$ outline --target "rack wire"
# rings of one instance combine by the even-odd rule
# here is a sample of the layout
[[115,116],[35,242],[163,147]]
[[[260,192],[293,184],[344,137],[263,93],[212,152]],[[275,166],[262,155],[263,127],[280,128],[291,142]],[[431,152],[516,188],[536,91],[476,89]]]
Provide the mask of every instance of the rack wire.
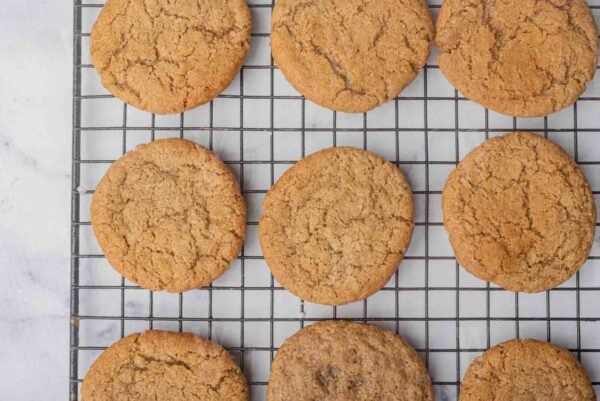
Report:
[[[600,391],[600,246],[598,237],[588,261],[578,274],[562,286],[538,295],[515,294],[476,279],[458,266],[447,243],[439,211],[441,190],[446,176],[467,151],[491,136],[522,129],[535,131],[561,144],[581,166],[590,181],[597,204],[600,200],[600,73],[577,104],[563,112],[541,119],[526,120],[504,117],[470,103],[444,81],[433,56],[415,82],[396,99],[371,113],[349,115],[322,110],[291,90],[275,66],[269,52],[269,19],[274,0],[249,1],[255,19],[251,53],[236,82],[210,104],[177,116],[163,117],[137,111],[113,98],[99,84],[88,57],[89,31],[102,3],[74,0],[73,148],[72,159],[70,374],[69,397],[78,401],[80,385],[90,363],[106,346],[128,334],[151,328],[195,332],[221,343],[237,358],[248,380],[253,400],[264,400],[271,359],[284,339],[305,325],[332,318],[371,322],[403,334],[419,351],[429,368],[438,400],[457,400],[462,376],[471,359],[500,341],[515,337],[534,337],[564,345],[583,363],[596,389]],[[349,145],[377,151],[404,170],[412,184],[417,210],[415,237],[401,268],[382,290],[365,301],[341,307],[326,307],[305,303],[284,290],[269,273],[257,245],[257,223],[262,197],[283,171],[298,160],[322,147]],[[136,144],[173,136],[194,140],[218,152],[237,174],[249,207],[248,237],[239,259],[224,276],[207,288],[180,294],[152,293],[124,280],[109,267],[94,241],[89,221],[89,203],[95,184],[109,165]],[[596,20],[600,19],[600,0],[590,1]],[[429,4],[436,15],[441,0]]]

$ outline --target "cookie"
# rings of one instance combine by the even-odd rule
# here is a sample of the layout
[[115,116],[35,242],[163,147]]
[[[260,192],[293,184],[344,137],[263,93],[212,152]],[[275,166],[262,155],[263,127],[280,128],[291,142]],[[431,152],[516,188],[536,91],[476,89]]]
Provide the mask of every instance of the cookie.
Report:
[[124,101],[140,109],[159,114],[180,113],[208,102],[225,89],[238,73],[250,47],[251,15],[245,0],[107,0],[91,32],[90,46],[92,62],[107,90]]
[[223,273],[240,252],[245,234],[246,208],[238,183],[230,170],[215,154],[205,148],[183,139],[166,139],[138,146],[135,151],[129,152],[111,166],[96,188],[91,205],[91,222],[96,237],[110,264],[124,277],[146,289],[179,292],[206,286]]
[[311,401],[315,400],[326,401],[348,400],[359,401],[375,400],[388,401],[433,401],[432,385],[427,371],[417,352],[401,338],[394,333],[370,324],[363,324],[341,321],[326,321],[309,326],[286,340],[273,361],[267,395],[267,401]]
[[190,334],[175,333],[156,331],[147,331],[142,334],[134,334],[122,339],[103,352],[93,364],[86,375],[81,389],[82,401],[144,401],[148,400],[207,401],[248,401],[249,397],[246,381],[241,371],[226,350],[214,343],[201,337]]
[[595,401],[596,397],[590,382],[580,364],[567,350],[549,343],[535,340],[521,340],[515,339],[500,344],[490,349],[474,360],[467,370],[460,389],[460,401],[490,401],[521,400],[570,401]]
[[279,0],[274,7],[272,18],[271,47],[275,62],[286,78],[296,90],[312,101],[329,109],[346,112],[365,112],[397,96],[416,76],[427,60],[434,34],[430,12],[424,0],[379,0],[375,1],[355,0]]
[[585,0],[444,0],[437,22],[435,43],[440,50],[438,62],[443,73],[455,88],[471,100],[497,112],[518,117],[529,117],[544,116],[570,106],[586,90],[586,82],[593,80],[596,68],[598,38],[595,22]]
[[300,161],[283,175],[266,195],[263,205],[263,214],[259,222],[259,237],[265,259],[274,276],[281,285],[303,299],[319,304],[340,305],[366,298],[381,288],[396,270],[409,245],[414,227],[412,192],[402,173],[391,163],[368,151],[347,147],[327,149],[314,154]]
[[442,200],[444,223],[458,262],[475,276],[512,291],[537,292],[554,288],[574,274],[587,259],[594,239],[596,212],[593,196],[584,175],[573,160],[559,147],[543,137],[530,133],[520,132],[490,139],[467,155],[450,175],[443,192]]

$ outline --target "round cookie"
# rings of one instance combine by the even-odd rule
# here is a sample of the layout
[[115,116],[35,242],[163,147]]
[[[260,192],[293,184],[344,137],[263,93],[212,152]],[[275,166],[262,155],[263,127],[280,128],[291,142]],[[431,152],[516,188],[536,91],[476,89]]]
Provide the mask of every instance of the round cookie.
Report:
[[354,148],[330,148],[303,159],[284,174],[266,195],[259,225],[259,237],[265,259],[277,281],[284,287],[303,299],[319,304],[340,305],[366,298],[384,286],[395,271],[409,245],[414,227],[412,192],[402,173],[393,164],[370,152]]
[[238,73],[250,47],[251,15],[245,0],[178,0],[107,0],[91,32],[90,46],[92,62],[107,90],[124,101],[140,109],[159,114],[179,113],[194,108],[211,100],[227,87]]
[[495,401],[516,400],[573,401],[595,401],[596,397],[590,382],[578,361],[566,350],[552,344],[535,340],[521,340],[515,339],[500,344],[490,349],[474,360],[467,370],[460,389],[460,401]]
[[271,46],[274,59],[286,78],[296,90],[314,102],[330,109],[345,112],[365,112],[397,96],[416,76],[427,60],[434,34],[430,12],[424,0],[382,0],[374,1],[352,0],[279,0],[274,7],[272,19]]
[[311,401],[315,400],[326,401],[348,400],[359,401],[375,400],[388,401],[434,401],[431,382],[427,371],[417,352],[400,337],[394,333],[370,324],[363,324],[341,321],[325,321],[303,329],[285,341],[273,361],[267,395],[267,401]]
[[145,401],[149,400],[208,401],[248,401],[249,397],[246,381],[241,371],[226,350],[209,340],[190,334],[175,333],[156,331],[147,331],[142,334],[134,334],[126,337],[114,344],[101,354],[93,364],[86,375],[81,389],[82,401]]
[[441,70],[454,87],[471,100],[498,112],[518,117],[529,117],[544,116],[570,106],[585,90],[587,81],[592,81],[596,70],[597,50],[597,29],[590,10],[585,0],[444,0],[437,22],[435,43],[440,50],[438,61]]
[[126,154],[111,166],[96,188],[91,205],[91,221],[96,237],[110,264],[127,279],[147,289],[158,291],[181,292],[207,285],[223,273],[240,252],[245,234],[246,208],[238,183],[228,167],[211,151],[184,139],[166,139],[139,146],[133,151]]
[[475,276],[512,291],[537,292],[554,288],[572,276],[587,259],[594,239],[596,212],[593,196],[583,174],[576,164],[560,147],[538,135],[521,132],[490,139],[467,155],[450,176],[443,191],[442,202],[445,226],[458,262]]

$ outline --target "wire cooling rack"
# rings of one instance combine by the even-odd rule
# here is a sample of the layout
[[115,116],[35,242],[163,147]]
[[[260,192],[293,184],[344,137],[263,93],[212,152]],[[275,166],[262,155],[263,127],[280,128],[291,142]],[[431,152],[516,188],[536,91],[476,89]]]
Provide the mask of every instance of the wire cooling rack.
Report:
[[[272,0],[250,0],[254,21],[251,52],[238,79],[212,103],[184,114],[164,117],[141,112],[110,96],[101,86],[89,59],[89,31],[103,4],[74,0],[74,45],[71,286],[70,401],[78,400],[80,384],[91,362],[109,345],[128,334],[151,328],[199,333],[222,344],[237,358],[250,384],[252,400],[264,400],[271,360],[283,340],[304,326],[320,320],[340,318],[371,322],[401,334],[420,352],[429,367],[438,400],[457,400],[462,376],[472,359],[495,343],[515,337],[531,337],[554,342],[570,349],[584,365],[596,389],[600,391],[600,242],[597,237],[590,259],[578,274],[557,289],[534,295],[510,293],[473,277],[456,264],[442,224],[440,197],[445,178],[465,153],[489,137],[516,130],[532,130],[557,142],[578,161],[590,181],[596,202],[600,204],[600,73],[576,105],[555,115],[538,119],[514,119],[488,111],[463,98],[445,80],[435,62],[435,53],[416,81],[395,100],[367,114],[352,115],[327,111],[302,98],[288,85],[272,61],[268,42]],[[409,177],[414,193],[417,212],[414,239],[398,272],[383,289],[365,301],[335,308],[305,303],[280,287],[270,274],[261,256],[257,235],[260,204],[267,190],[287,168],[303,157],[321,148],[347,144],[372,150],[395,163]],[[110,268],[95,241],[89,221],[89,206],[95,185],[112,162],[138,144],[165,137],[183,137],[205,145],[220,155],[238,175],[249,210],[248,236],[239,260],[210,287],[180,294],[151,293],[128,282]],[[600,17],[600,0],[590,2],[597,21]],[[440,8],[440,0],[430,2],[434,16]]]

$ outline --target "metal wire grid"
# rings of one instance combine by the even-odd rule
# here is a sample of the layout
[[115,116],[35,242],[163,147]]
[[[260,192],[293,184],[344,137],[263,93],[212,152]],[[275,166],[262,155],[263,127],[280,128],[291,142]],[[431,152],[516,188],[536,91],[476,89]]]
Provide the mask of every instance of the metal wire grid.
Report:
[[[267,189],[251,189],[244,186],[245,166],[263,166],[267,168],[270,184],[274,183],[280,168],[293,164],[298,160],[277,160],[274,153],[275,132],[284,132],[300,136],[300,159],[307,154],[307,134],[323,132],[332,133],[332,145],[337,147],[339,134],[351,133],[362,135],[362,148],[368,148],[369,141],[381,132],[393,132],[395,156],[390,158],[401,168],[419,166],[424,169],[424,188],[413,193],[423,201],[423,219],[415,224],[423,230],[423,253],[405,258],[422,264],[423,285],[403,286],[398,273],[382,292],[392,292],[395,304],[393,316],[372,316],[369,311],[369,300],[362,301],[362,311],[351,315],[352,320],[375,322],[401,333],[404,325],[414,321],[424,325],[423,344],[418,347],[431,371],[438,399],[458,399],[461,376],[468,362],[463,357],[471,358],[493,345],[494,324],[503,322],[514,325],[514,338],[522,335],[521,324],[534,323],[545,324],[545,340],[551,341],[554,323],[568,323],[575,331],[575,340],[569,349],[593,371],[592,384],[600,387],[600,346],[582,347],[582,325],[589,324],[600,338],[600,297],[600,285],[589,286],[581,282],[579,272],[572,285],[563,286],[545,293],[543,316],[521,316],[519,309],[522,305],[519,294],[514,294],[514,316],[491,316],[491,296],[505,291],[492,285],[460,285],[464,274],[453,257],[432,255],[430,250],[437,245],[430,232],[443,224],[431,218],[434,196],[439,196],[442,191],[431,189],[430,170],[437,166],[455,166],[460,158],[461,133],[483,133],[486,139],[491,135],[517,130],[520,121],[512,118],[512,129],[490,127],[490,111],[485,110],[485,126],[475,128],[460,127],[459,105],[466,100],[455,91],[453,96],[429,96],[431,71],[440,68],[433,63],[427,65],[421,76],[423,91],[422,96],[403,96],[393,101],[394,117],[393,126],[382,128],[369,127],[367,114],[362,114],[362,127],[339,127],[339,114],[333,111],[331,125],[324,128],[306,126],[307,101],[299,96],[276,95],[274,85],[276,68],[272,62],[244,66],[241,72],[239,94],[220,95],[219,99],[239,99],[239,110],[227,110],[239,113],[239,128],[215,124],[216,111],[214,102],[208,104],[209,124],[190,127],[185,125],[186,114],[180,114],[178,124],[165,127],[156,126],[157,116],[151,115],[149,127],[128,125],[128,115],[133,110],[122,104],[122,124],[113,126],[82,126],[82,119],[88,111],[81,106],[87,101],[113,97],[106,94],[82,94],[82,73],[94,67],[83,62],[85,42],[90,34],[83,30],[82,16],[86,11],[99,9],[103,5],[74,0],[73,151],[72,161],[71,266],[70,377],[70,400],[78,400],[83,374],[79,361],[83,352],[100,353],[106,345],[80,345],[80,327],[87,322],[116,322],[117,337],[126,336],[126,323],[144,323],[151,329],[162,323],[174,324],[173,329],[183,331],[186,324],[205,323],[206,336],[214,338],[214,325],[222,323],[239,323],[239,346],[228,346],[229,351],[237,357],[247,376],[252,376],[246,356],[253,352],[266,352],[271,361],[277,349],[274,332],[276,323],[294,323],[297,328],[328,317],[310,316],[305,313],[305,303],[300,301],[298,315],[281,317],[275,313],[276,293],[284,291],[271,276],[269,285],[244,285],[249,262],[263,260],[260,256],[248,255],[245,246],[239,261],[239,285],[220,285],[218,280],[214,285],[198,291],[207,303],[207,316],[190,318],[184,311],[184,294],[178,294],[176,316],[156,316],[157,296],[121,279],[119,284],[80,283],[83,261],[105,258],[102,254],[80,253],[82,232],[91,224],[84,218],[85,198],[91,196],[93,189],[82,186],[85,165],[108,164],[115,160],[82,159],[82,135],[102,135],[107,132],[120,133],[120,154],[128,150],[128,137],[137,131],[150,131],[150,140],[156,139],[158,130],[185,137],[194,132],[207,134],[207,147],[213,149],[217,137],[224,132],[239,132],[239,160],[228,161],[232,168],[238,168],[243,193],[246,197],[263,195]],[[571,138],[574,158],[583,166],[600,166],[600,147],[596,149],[596,157],[591,160],[579,160],[580,133],[600,134],[600,121],[594,126],[578,127],[578,103],[590,103],[600,116],[600,97],[584,96],[572,109],[572,125],[555,129],[546,117],[537,131],[547,136],[557,135]],[[83,314],[79,311],[86,301],[81,293],[88,290],[118,293],[120,314],[103,313]],[[295,100],[301,103],[300,127],[295,128],[277,128],[275,122],[275,104],[276,100]],[[244,127],[244,102],[250,98],[269,102],[269,121],[267,126]],[[270,132],[268,161],[244,159],[245,140],[253,132]],[[240,316],[236,317],[217,317],[213,312],[216,305],[215,294],[222,291],[233,291],[239,293]],[[250,70],[268,70],[270,85],[268,95],[244,95],[244,74]],[[403,135],[417,132],[423,137],[424,160],[402,161],[399,151]],[[430,160],[431,137],[435,132],[453,137],[455,150],[453,160]],[[454,109],[454,124],[441,127],[430,127],[431,109],[427,106],[434,101],[452,102]],[[430,316],[433,290],[454,293],[455,311],[449,316]],[[575,292],[575,313],[569,316],[551,316],[552,293]],[[484,345],[466,348],[461,342],[461,328],[471,321],[485,324]],[[398,113],[406,101],[423,102],[423,121],[418,127],[405,127]],[[460,316],[462,294],[485,294],[485,312],[483,316]],[[424,293],[424,316],[405,316],[400,313],[401,294]],[[437,274],[429,266],[436,261],[453,262],[454,285],[430,286],[430,278]],[[143,316],[130,316],[126,310],[126,293],[133,290],[142,291],[148,295],[148,310]],[[247,345],[247,323],[268,323],[268,344],[264,346]],[[453,346],[431,347],[430,342],[438,323],[453,325],[455,340]],[[253,301],[254,294],[266,291],[269,295],[267,317],[245,317],[246,306]],[[442,354],[454,359],[455,369],[451,376],[437,377],[434,358]],[[255,400],[263,396],[267,380],[254,380],[250,377],[249,382]],[[582,300],[596,299],[595,314],[582,316]],[[275,0],[263,0],[264,4],[249,4],[253,12],[272,8]],[[339,308],[331,307],[329,318],[340,318]],[[253,38],[268,38],[269,32],[253,32]],[[588,263],[595,264],[600,255],[593,254]],[[592,4],[593,12],[600,15],[600,5]],[[593,187],[595,198],[600,196],[600,187]],[[249,221],[249,229],[256,228],[257,221]],[[439,7],[439,3],[430,5],[434,11]]]

